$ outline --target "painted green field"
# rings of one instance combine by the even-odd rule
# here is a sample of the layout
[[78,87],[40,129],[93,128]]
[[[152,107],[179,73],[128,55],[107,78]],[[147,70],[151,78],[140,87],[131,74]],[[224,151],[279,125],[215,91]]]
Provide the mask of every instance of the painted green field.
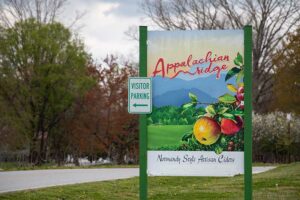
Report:
[[184,134],[185,133],[191,130],[192,130],[192,125],[151,125],[149,126],[148,127],[148,148],[152,149],[154,148],[158,148],[164,146],[178,146],[180,143],[181,139]]
[[[200,199],[211,200],[217,199],[228,200],[240,200],[244,199],[243,194],[243,176],[238,176],[229,178],[205,177],[149,177],[149,190],[148,194],[149,200],[196,200]],[[129,179],[80,184],[42,189],[3,194],[0,194],[0,199],[11,200],[62,200],[64,199],[71,200],[138,200],[139,183],[137,177]],[[287,165],[281,165],[275,169],[261,174],[253,175],[253,199],[262,200],[293,200],[300,199],[300,162]]]

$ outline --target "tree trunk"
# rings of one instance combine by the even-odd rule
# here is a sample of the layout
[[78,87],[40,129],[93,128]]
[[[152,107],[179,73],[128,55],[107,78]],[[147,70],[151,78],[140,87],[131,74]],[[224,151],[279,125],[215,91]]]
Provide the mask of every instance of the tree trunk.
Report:
[[76,152],[74,155],[74,160],[73,161],[75,165],[76,166],[80,166],[78,154]]
[[35,165],[37,163],[38,159],[38,154],[36,150],[37,139],[35,136],[30,143],[29,157],[29,161],[30,163]]

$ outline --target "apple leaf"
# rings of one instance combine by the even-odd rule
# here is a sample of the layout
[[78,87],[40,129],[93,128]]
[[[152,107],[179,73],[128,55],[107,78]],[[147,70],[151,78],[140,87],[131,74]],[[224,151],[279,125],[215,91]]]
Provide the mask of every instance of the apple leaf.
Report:
[[226,81],[233,77],[233,76],[237,74],[242,70],[240,68],[234,67],[228,71],[226,75],[225,80]]
[[190,92],[189,95],[189,96],[192,101],[193,102],[197,102],[197,96],[194,94]]
[[225,94],[223,95],[218,98],[220,102],[226,103],[230,104],[236,102],[236,98],[233,96],[229,94]]
[[223,136],[221,136],[220,143],[222,145],[226,145],[226,141],[227,142],[225,137]]
[[236,57],[239,62],[242,63],[243,63],[243,57],[242,56],[238,51],[237,56],[238,57]]
[[221,107],[220,109],[219,107],[218,114],[222,114],[226,112],[229,108],[225,107]]
[[206,110],[206,109],[201,107],[198,111],[198,115],[201,116],[199,115],[204,116],[205,115],[207,111]]
[[194,105],[194,103],[190,102],[192,103],[188,103],[183,105],[183,109],[187,109],[193,107]]
[[196,102],[192,102],[184,104],[183,104],[182,108],[183,106],[183,111],[180,113],[183,114],[184,113],[189,109],[196,106]]
[[216,112],[213,105],[210,105],[206,107],[206,112],[214,116],[215,114],[216,116]]
[[234,60],[234,64],[238,66],[239,66],[239,64],[235,58]]
[[240,110],[234,110],[230,112],[232,114],[238,116],[243,116],[244,115],[244,111]]
[[218,154],[218,155],[222,153],[223,149],[222,147],[218,146],[216,146],[215,149],[215,153]]
[[231,84],[227,84],[227,87],[231,92],[236,93],[237,92],[237,88],[233,85]]
[[244,65],[243,64],[243,58],[241,54],[239,53],[237,53],[237,56],[234,60],[234,64],[240,66]]
[[240,82],[244,76],[244,70],[242,70],[237,74],[236,81],[236,82]]
[[182,141],[188,141],[188,139],[192,138],[192,132],[188,132],[184,134],[182,138]]
[[196,116],[197,118],[197,119],[201,118],[205,116],[205,114],[200,114]]
[[192,136],[189,141],[190,142],[194,145],[199,145],[198,141],[196,139],[192,133]]
[[206,109],[202,107],[199,107],[198,110],[199,113],[206,113]]
[[230,119],[234,121],[235,121],[235,116],[232,114],[228,113],[224,113],[221,115],[225,118]]

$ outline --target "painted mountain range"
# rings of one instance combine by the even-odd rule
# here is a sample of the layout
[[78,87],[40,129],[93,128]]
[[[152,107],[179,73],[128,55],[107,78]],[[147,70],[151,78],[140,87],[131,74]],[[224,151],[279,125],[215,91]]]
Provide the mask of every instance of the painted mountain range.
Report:
[[191,88],[193,89],[181,89],[170,91],[167,92],[161,95],[155,96],[155,98],[153,100],[153,104],[155,107],[159,107],[166,106],[170,105],[178,107],[182,106],[182,104],[187,103],[190,101],[188,94],[190,92],[196,95],[201,102],[209,103],[216,102],[217,99],[213,98],[209,95],[195,88]]
[[188,80],[180,78],[175,78],[171,79],[167,78],[162,78],[161,76],[157,76],[153,78],[153,105],[156,107],[160,107],[170,105],[178,107],[185,103],[189,102],[189,97],[188,95],[190,91],[195,94],[201,102],[209,103],[213,103],[217,101],[217,98],[225,93],[228,93],[228,89],[226,88],[225,79],[225,74],[221,74],[220,79],[216,79],[216,77],[212,75],[211,76],[203,77],[191,80]]

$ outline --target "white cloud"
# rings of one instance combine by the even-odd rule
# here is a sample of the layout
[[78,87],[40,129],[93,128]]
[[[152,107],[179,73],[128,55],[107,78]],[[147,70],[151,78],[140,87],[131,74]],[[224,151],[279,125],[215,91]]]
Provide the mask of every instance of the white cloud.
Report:
[[[126,37],[124,33],[130,26],[139,26],[142,22],[142,16],[139,11],[138,1],[129,1],[128,5],[121,1],[101,1],[91,0],[85,1],[77,0],[73,0],[66,6],[65,11],[62,15],[62,21],[67,24],[71,23],[75,16],[75,11],[86,12],[86,13],[77,26],[84,25],[79,30],[79,36],[83,39],[88,51],[91,53],[94,59],[99,60],[109,54],[121,54],[127,56],[134,55],[132,59],[137,60],[138,56],[137,46],[137,42],[129,40]],[[136,7],[137,13],[132,13],[135,9]],[[126,13],[126,8],[128,8],[128,16]]]

